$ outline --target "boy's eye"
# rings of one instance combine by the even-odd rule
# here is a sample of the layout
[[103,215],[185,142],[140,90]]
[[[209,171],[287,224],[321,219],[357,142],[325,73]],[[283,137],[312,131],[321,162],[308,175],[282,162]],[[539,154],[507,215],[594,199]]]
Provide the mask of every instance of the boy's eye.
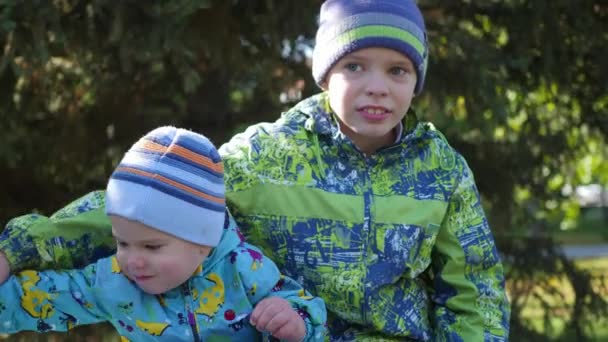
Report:
[[347,63],[346,65],[345,63],[345,68],[350,71],[354,71],[352,72],[358,71],[362,68],[361,67],[359,64],[355,63]]
[[118,241],[117,240],[117,245],[120,247],[124,248],[128,247],[128,244],[126,242]]
[[393,75],[394,75],[398,76],[403,75],[407,73],[407,70],[403,68],[399,67],[392,67],[389,72]]

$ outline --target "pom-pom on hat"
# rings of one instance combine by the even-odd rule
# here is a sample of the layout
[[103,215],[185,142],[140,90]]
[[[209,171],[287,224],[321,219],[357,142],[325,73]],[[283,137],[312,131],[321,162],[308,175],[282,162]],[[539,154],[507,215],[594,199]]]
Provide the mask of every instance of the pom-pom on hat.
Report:
[[326,0],[321,7],[318,28],[312,62],[313,76],[318,85],[322,85],[328,72],[335,63],[344,56],[357,50],[372,47],[381,47],[393,49],[404,54],[412,61],[417,73],[417,82],[414,93],[419,94],[423,88],[427,65],[428,49],[424,19],[414,0]]
[[133,145],[123,158],[111,176],[106,189],[106,213],[142,223],[155,229],[193,243],[213,247],[218,245],[222,235],[226,209],[225,202],[225,188],[223,178],[223,166],[218,151],[205,136],[186,130],[168,126],[158,128],[150,132]]

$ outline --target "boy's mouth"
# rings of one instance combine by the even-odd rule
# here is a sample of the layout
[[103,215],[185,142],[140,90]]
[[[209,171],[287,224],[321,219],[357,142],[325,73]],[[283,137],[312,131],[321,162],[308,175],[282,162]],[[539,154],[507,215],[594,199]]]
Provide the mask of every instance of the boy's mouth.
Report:
[[368,119],[375,120],[381,120],[391,115],[392,112],[388,109],[384,107],[380,106],[363,106],[356,109],[361,113],[361,115],[364,117]]

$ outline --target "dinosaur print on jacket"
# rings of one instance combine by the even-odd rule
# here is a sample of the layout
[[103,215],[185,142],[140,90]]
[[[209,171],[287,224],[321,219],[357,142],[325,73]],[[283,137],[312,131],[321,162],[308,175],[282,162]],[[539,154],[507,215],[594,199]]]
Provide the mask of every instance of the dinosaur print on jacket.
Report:
[[[226,221],[225,231],[219,245],[186,282],[178,287],[158,295],[146,294],[121,271],[115,256],[109,256],[81,269],[57,271],[24,271],[13,276],[0,286],[0,333],[9,333],[26,330],[42,332],[49,331],[66,331],[76,326],[107,321],[112,324],[123,341],[193,341],[195,333],[203,341],[245,341],[260,340],[261,334],[245,319],[236,318],[252,311],[256,303],[270,295],[284,298],[296,307],[306,310],[307,341],[320,341],[324,338],[326,317],[325,306],[319,297],[301,297],[303,288],[292,279],[282,276],[272,261],[261,254],[257,248],[244,242],[237,232],[236,224],[231,218]],[[283,285],[279,291],[272,291],[281,280]],[[252,263],[257,263],[256,271],[251,270]],[[94,206],[84,206],[89,210],[95,210]],[[250,292],[252,286],[256,288],[255,294]]]

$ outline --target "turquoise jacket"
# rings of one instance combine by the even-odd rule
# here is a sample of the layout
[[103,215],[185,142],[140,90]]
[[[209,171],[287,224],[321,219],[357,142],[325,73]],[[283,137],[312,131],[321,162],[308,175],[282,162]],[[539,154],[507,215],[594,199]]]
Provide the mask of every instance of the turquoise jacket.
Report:
[[[366,157],[340,132],[327,103],[326,94],[319,94],[301,102],[275,122],[254,125],[219,149],[224,161],[228,206],[249,242],[261,248],[267,256],[276,262],[280,270],[304,285],[312,293],[324,299],[328,309],[328,327],[333,341],[363,340],[504,341],[508,339],[510,309],[505,293],[503,268],[479,198],[472,173],[465,161],[430,124],[419,122],[412,111],[406,116],[402,135],[395,144]],[[111,253],[110,226],[102,210],[85,210],[90,203],[77,200],[52,216],[28,215],[12,220],[0,238],[0,248],[4,251],[13,269],[74,267]],[[103,193],[96,192],[87,198],[89,202],[103,202]]]
[[257,302],[267,297],[278,296],[287,299],[305,320],[307,327],[306,341],[323,341],[326,317],[325,305],[320,298],[310,296],[301,286],[288,277],[282,276],[273,262],[262,254],[260,250],[244,242],[233,220],[227,221],[222,240],[188,281],[181,286],[160,295],[151,295],[144,292],[133,282],[123,275],[114,256],[102,259],[82,269],[62,271],[24,271],[10,278],[0,288],[0,333],[11,333],[26,330],[40,331],[66,331],[76,326],[107,321],[113,325],[121,336],[121,341],[250,341],[261,340],[262,336],[249,322],[249,315]]
[[220,148],[226,172],[227,199],[233,213],[251,242],[261,247],[286,275],[292,276],[313,293],[326,300],[330,333],[335,340],[384,338],[444,341],[503,341],[508,339],[509,309],[504,286],[504,273],[471,171],[463,157],[448,144],[443,136],[428,123],[419,123],[413,112],[408,113],[403,123],[403,132],[397,143],[369,156],[362,154],[347,136],[341,133],[328,104],[327,94],[320,94],[303,101],[287,112],[277,122],[254,125]]

